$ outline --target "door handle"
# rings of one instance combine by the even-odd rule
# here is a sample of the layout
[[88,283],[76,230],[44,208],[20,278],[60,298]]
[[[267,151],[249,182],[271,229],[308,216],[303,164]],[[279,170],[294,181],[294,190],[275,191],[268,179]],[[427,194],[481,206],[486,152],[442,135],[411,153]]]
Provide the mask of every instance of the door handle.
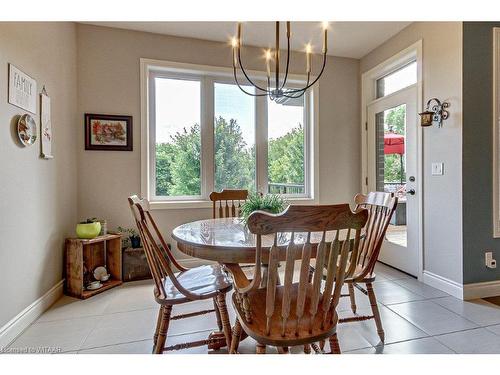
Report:
[[411,195],[412,195],[412,196],[416,194],[416,191],[413,189],[411,189],[406,192]]

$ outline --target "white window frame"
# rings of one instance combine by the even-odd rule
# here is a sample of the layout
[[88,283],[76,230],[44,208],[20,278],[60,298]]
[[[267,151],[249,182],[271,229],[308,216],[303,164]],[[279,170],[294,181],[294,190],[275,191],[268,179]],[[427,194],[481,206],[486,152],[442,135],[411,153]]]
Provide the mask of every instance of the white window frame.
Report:
[[[215,169],[213,165],[214,151],[214,96],[213,87],[214,83],[229,83],[234,84],[232,69],[141,58],[140,63],[141,77],[141,195],[149,200],[152,209],[201,208],[212,207],[208,196],[214,188],[214,173]],[[154,88],[151,84],[150,75],[169,78],[197,80],[201,82],[201,115],[200,122],[202,142],[201,157],[201,196],[161,197],[155,195],[155,178],[154,171],[155,165],[154,112]],[[296,204],[318,204],[319,187],[318,182],[318,131],[319,91],[316,85],[305,94],[304,109],[304,140],[305,144],[304,167],[305,194],[283,195],[286,199]],[[268,185],[267,161],[268,153],[267,124],[267,110],[266,97],[256,97],[255,118],[256,124],[266,124],[262,127],[256,126],[255,130],[256,160],[256,182],[258,191],[267,191]],[[290,85],[297,84],[302,86],[305,82],[305,76],[289,74],[288,81]],[[266,72],[248,71],[250,77],[265,84]]]

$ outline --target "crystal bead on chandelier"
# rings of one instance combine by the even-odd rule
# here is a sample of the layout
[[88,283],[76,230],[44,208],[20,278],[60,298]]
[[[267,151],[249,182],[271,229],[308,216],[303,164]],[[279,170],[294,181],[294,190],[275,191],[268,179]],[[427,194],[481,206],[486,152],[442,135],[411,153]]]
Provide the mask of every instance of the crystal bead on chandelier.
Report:
[[[283,79],[280,79],[280,22],[276,22],[276,31],[275,48],[273,54],[269,48],[265,53],[267,77],[267,87],[264,88],[253,82],[243,67],[241,55],[242,39],[242,25],[240,21],[237,25],[237,36],[232,38],[233,62],[233,72],[235,81],[241,91],[250,96],[269,96],[270,100],[286,101],[286,98],[297,98],[303,95],[311,87],[317,82],[323,73],[326,64],[327,48],[327,40],[328,22],[323,22],[323,47],[322,51],[323,59],[321,70],[314,80],[310,83],[311,73],[312,48],[310,44],[306,44],[306,70],[307,80],[304,87],[290,89],[284,88],[287,82],[290,59],[290,41],[291,31],[290,22],[286,22],[287,51],[286,66]],[[247,81],[257,89],[255,93],[247,92],[241,85],[237,77],[237,70],[240,69]],[[271,79],[271,62],[274,54],[274,83]],[[275,87],[271,87],[272,82]]]

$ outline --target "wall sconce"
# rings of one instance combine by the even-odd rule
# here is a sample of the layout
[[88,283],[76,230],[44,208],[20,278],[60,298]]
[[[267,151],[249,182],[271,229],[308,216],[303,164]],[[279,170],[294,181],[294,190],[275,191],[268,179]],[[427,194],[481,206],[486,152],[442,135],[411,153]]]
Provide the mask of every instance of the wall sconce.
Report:
[[[434,121],[438,123],[438,127],[442,127],[442,121],[448,119],[450,113],[445,109],[449,107],[449,103],[445,102],[441,103],[437,98],[431,98],[427,103],[425,112],[419,113],[421,117],[421,126],[425,127],[433,125]],[[430,110],[430,105],[433,101],[437,102],[432,106],[432,110]]]

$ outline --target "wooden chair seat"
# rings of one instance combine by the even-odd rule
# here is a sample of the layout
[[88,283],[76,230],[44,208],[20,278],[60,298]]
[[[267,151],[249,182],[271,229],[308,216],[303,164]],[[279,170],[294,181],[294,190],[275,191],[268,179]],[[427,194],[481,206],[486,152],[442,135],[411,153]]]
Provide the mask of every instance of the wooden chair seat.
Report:
[[356,268],[354,275],[352,278],[347,278],[345,279],[345,283],[356,283],[360,282],[361,283],[374,282],[376,277],[376,274],[372,272],[370,275],[370,273],[362,277],[355,276],[361,274],[362,270],[363,272],[363,267],[359,265]]
[[[258,342],[262,344],[280,347],[287,346],[303,345],[316,341],[322,340],[331,336],[335,333],[337,319],[335,310],[329,309],[323,330],[321,328],[324,312],[322,309],[322,300],[323,296],[320,296],[320,301],[318,310],[314,317],[311,332],[309,329],[311,326],[311,317],[310,310],[311,300],[307,297],[305,303],[304,313],[299,322],[297,333],[296,334],[297,317],[295,314],[299,284],[295,284],[291,286],[290,294],[291,300],[290,310],[291,312],[286,324],[285,335],[281,334],[282,321],[281,314],[281,309],[285,287],[281,286],[276,288],[275,304],[276,308],[275,313],[271,318],[271,329],[269,335],[266,335],[266,296],[267,290],[264,288],[249,292],[248,297],[249,304],[252,305],[252,318],[249,324],[245,319],[245,314],[234,293],[232,299],[233,305],[243,329],[253,338]],[[314,286],[310,283],[307,287],[307,295],[312,295]]]
[[[224,293],[228,291],[232,288],[232,282],[222,270],[221,265],[205,265],[188,269],[185,271],[176,273],[175,276],[180,284],[187,290],[192,293],[199,295],[199,299],[206,299],[213,298],[220,292]],[[189,302],[193,300],[188,298],[174,286],[170,278],[165,278],[163,282],[165,291],[167,295],[165,297],[161,296],[159,292],[155,290],[156,299],[158,303],[171,305]]]

